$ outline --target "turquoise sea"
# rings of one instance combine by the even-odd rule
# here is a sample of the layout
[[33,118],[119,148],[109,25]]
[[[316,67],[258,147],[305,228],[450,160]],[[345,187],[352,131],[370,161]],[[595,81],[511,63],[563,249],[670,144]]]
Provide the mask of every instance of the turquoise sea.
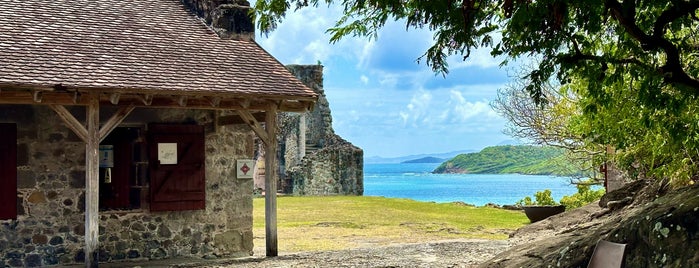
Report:
[[572,195],[578,190],[570,183],[571,179],[566,177],[510,174],[435,174],[429,173],[440,164],[436,163],[423,163],[415,164],[402,163],[398,164],[364,164],[364,196],[379,196],[399,198],[407,198],[420,201],[431,201],[441,203],[459,201],[479,206],[491,203],[502,205],[509,204],[514,204],[526,196],[532,196],[535,192],[547,189],[552,190],[552,197],[557,201],[565,195]]

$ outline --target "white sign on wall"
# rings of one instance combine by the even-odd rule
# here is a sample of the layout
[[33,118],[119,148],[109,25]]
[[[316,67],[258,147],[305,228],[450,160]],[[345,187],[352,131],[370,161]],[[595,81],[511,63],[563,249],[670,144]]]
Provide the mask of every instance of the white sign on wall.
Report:
[[238,159],[236,163],[237,176],[235,176],[239,179],[249,179],[253,178],[255,160],[245,159]]
[[113,167],[114,165],[114,146],[112,145],[99,145],[99,167],[102,168]]
[[169,164],[173,165],[177,164],[178,161],[177,156],[178,156],[177,151],[177,143],[158,143],[158,160],[161,162],[159,163],[165,165]]

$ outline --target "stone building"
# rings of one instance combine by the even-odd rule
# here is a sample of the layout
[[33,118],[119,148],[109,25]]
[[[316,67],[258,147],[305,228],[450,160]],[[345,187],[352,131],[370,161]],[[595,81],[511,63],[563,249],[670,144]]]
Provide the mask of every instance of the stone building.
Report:
[[[122,1],[90,0],[55,1],[23,0],[4,2],[0,12],[0,207],[0,267],[14,266],[38,267],[84,263],[94,267],[100,262],[134,259],[158,259],[180,256],[207,257],[251,255],[253,246],[252,223],[253,178],[247,178],[247,170],[236,166],[254,159],[254,138],[264,141],[266,151],[276,152],[276,112],[304,112],[312,107],[318,96],[253,41],[253,24],[247,16],[248,5],[245,1],[205,0],[126,0]],[[267,201],[267,255],[276,256],[276,200],[273,194]],[[273,183],[275,173],[271,172],[265,179]]]
[[[316,92],[319,97],[312,110],[302,113],[280,113],[278,119],[280,130],[278,138],[279,149],[277,154],[280,191],[284,193],[298,195],[363,195],[363,150],[353,145],[335,133],[332,127],[332,119],[330,106],[323,89],[323,65],[288,65],[288,69],[305,84]],[[264,180],[262,176],[262,169],[258,169],[258,174],[255,181],[255,188],[260,189],[264,188]],[[264,157],[260,157],[257,166],[262,168],[264,161]],[[264,154],[263,149],[259,154]]]

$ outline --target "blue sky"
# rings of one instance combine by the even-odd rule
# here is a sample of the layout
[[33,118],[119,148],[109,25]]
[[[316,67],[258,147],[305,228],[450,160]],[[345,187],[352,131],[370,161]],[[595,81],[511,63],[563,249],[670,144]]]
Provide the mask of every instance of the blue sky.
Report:
[[435,75],[429,67],[416,61],[432,43],[432,34],[425,30],[406,30],[404,22],[389,22],[379,33],[377,39],[347,37],[334,44],[329,43],[330,35],[324,32],[342,15],[340,8],[322,6],[288,13],[284,20],[275,31],[266,36],[258,34],[255,41],[284,64],[315,64],[319,62],[324,66],[324,88],[331,107],[334,131],[346,139],[364,150],[365,156],[395,157],[415,154],[436,153],[473,149],[478,150],[512,138],[502,133],[506,121],[488,106],[497,94],[497,90],[508,83],[508,68],[499,68],[500,59],[492,58],[487,50],[473,51],[467,62],[462,61],[460,56],[454,56],[450,61],[450,72],[446,77]]

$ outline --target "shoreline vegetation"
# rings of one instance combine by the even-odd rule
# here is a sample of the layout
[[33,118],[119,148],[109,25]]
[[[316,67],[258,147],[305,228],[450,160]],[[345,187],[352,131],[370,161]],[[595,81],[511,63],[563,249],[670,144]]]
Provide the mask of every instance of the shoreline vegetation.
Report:
[[[523,212],[486,206],[478,207],[458,202],[448,203],[422,202],[409,199],[390,198],[370,196],[324,196],[320,197],[288,196],[279,196],[278,201],[278,226],[279,250],[285,252],[302,252],[365,248],[405,243],[413,243],[454,239],[478,239],[503,240],[508,238],[509,233],[529,223]],[[264,198],[254,198],[253,203],[253,224],[254,242],[256,248],[264,247]]]
[[456,155],[457,156],[444,162],[432,172],[439,174],[445,173],[458,174],[506,174],[511,173],[531,175],[547,175],[569,177],[580,176],[580,171],[573,166],[566,158],[564,150],[559,148],[543,146],[521,145],[506,145],[504,146],[497,146],[487,147],[479,152]]

